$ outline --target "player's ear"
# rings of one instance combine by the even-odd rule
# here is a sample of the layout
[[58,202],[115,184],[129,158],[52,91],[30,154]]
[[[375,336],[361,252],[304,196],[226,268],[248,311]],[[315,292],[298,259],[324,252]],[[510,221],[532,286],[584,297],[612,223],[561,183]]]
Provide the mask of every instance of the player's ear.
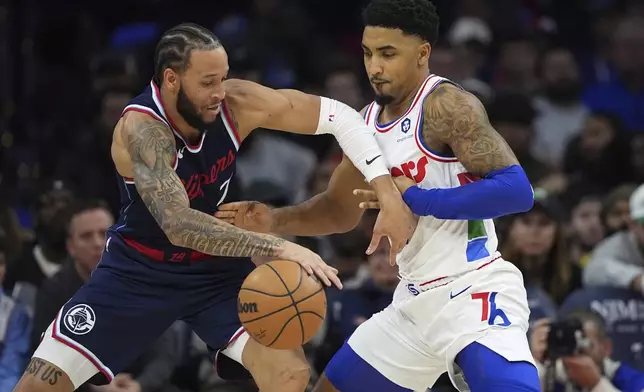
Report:
[[421,67],[427,67],[429,63],[429,57],[431,53],[431,46],[429,43],[425,42],[419,46],[418,55],[418,66]]
[[168,87],[173,91],[177,90],[178,89],[179,79],[177,74],[174,70],[170,68],[166,68],[164,71],[164,80]]

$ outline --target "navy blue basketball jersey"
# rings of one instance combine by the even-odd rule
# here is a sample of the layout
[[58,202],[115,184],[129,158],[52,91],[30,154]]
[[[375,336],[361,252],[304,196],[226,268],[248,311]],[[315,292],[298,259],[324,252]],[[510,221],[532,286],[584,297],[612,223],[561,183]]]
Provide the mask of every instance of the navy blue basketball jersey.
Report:
[[[168,126],[174,135],[177,149],[174,162],[174,169],[184,185],[192,208],[211,215],[217,210],[217,206],[236,197],[228,188],[235,173],[235,158],[240,145],[240,139],[224,102],[221,112],[216,121],[205,129],[198,144],[192,146],[183,138],[166,112],[158,86],[152,81],[140,95],[134,98],[124,109],[122,115],[130,111],[135,111],[146,114]],[[122,205],[118,222],[112,227],[112,231],[118,232],[129,245],[158,260],[179,262],[211,257],[192,250],[172,245],[151,214],[139,195],[132,179],[119,176],[119,183]]]

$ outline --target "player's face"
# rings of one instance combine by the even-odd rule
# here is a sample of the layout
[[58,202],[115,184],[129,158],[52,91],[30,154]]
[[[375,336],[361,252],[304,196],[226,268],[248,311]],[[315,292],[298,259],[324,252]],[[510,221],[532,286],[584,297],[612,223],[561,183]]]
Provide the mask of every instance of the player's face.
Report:
[[227,54],[222,47],[213,50],[201,51],[192,51],[188,68],[181,75],[176,104],[179,113],[191,127],[201,131],[208,125],[215,121],[221,109],[221,103],[225,96],[223,84],[229,70]]
[[429,44],[417,36],[405,35],[400,29],[367,26],[363,33],[362,44],[365,68],[372,86],[376,95],[376,102],[382,105],[397,102],[404,99],[406,94],[414,88],[427,71],[430,48]]

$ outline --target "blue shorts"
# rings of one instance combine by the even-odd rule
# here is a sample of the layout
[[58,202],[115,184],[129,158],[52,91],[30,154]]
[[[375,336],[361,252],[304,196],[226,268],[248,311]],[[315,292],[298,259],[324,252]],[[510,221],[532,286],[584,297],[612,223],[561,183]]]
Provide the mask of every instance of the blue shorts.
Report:
[[249,258],[211,258],[190,262],[160,262],[145,256],[125,243],[124,239],[116,232],[109,232],[105,250],[98,266],[87,283],[63,306],[51,328],[54,338],[84,355],[105,377],[106,381],[129,365],[177,320],[185,321],[207,345],[213,354],[224,348],[242,331],[237,313],[237,296],[244,279],[255,267]]

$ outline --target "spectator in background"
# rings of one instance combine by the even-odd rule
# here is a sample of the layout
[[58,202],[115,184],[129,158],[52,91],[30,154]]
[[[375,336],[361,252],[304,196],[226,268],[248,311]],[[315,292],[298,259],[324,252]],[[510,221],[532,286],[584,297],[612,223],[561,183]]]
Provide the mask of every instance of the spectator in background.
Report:
[[540,65],[541,93],[533,100],[537,115],[535,122],[535,137],[532,149],[534,156],[553,167],[558,167],[562,165],[565,148],[571,138],[579,133],[588,114],[588,110],[581,102],[582,83],[578,66],[574,57],[570,50],[559,47],[544,52]]
[[20,302],[24,303],[32,310],[36,292],[44,280],[56,274],[60,269],[67,257],[65,228],[66,222],[65,211],[73,197],[71,191],[65,187],[62,181],[53,181],[40,196],[36,204],[35,231],[35,243],[24,246],[21,254],[12,264],[8,266],[4,290],[15,298],[20,298]]
[[623,183],[631,180],[632,176],[629,149],[628,145],[625,141],[619,117],[608,113],[592,113],[585,121],[580,134],[572,139],[566,149],[563,168],[570,183],[570,188],[582,185],[595,187],[603,189],[611,189]]
[[618,78],[608,82],[598,84],[589,88],[584,95],[584,103],[593,111],[603,111],[612,113],[618,116],[624,124],[627,131],[634,132],[644,132],[644,77],[644,17],[626,17],[618,24],[613,36],[613,58],[615,67],[618,73]]
[[31,338],[31,347],[32,351],[37,348],[42,334],[52,322],[60,309],[89,278],[91,273],[96,267],[101,257],[105,244],[105,236],[107,229],[115,222],[105,202],[91,200],[78,202],[72,205],[65,211],[66,221],[66,247],[69,255],[69,259],[58,273],[52,277],[44,281],[37,295],[34,318],[34,326]]
[[23,243],[24,233],[20,225],[16,212],[11,208],[0,201],[0,238],[5,239],[6,248],[5,261],[7,264],[11,264],[21,252]]
[[535,118],[536,114],[529,98],[524,95],[513,93],[497,95],[493,102],[488,106],[488,114],[492,125],[504,138],[508,143],[517,157],[525,171],[528,177],[533,184],[545,179],[550,173],[550,168],[533,156],[530,150],[530,146],[534,136],[533,122]]
[[74,137],[74,154],[63,154],[56,156],[57,176],[74,185],[74,188],[79,190],[76,197],[99,198],[107,202],[112,214],[118,214],[121,204],[116,172],[111,157],[111,144],[114,128],[120,117],[122,111],[132,98],[133,94],[127,87],[112,87],[101,93],[99,101],[100,109],[92,123]]
[[[483,103],[489,102],[493,97],[494,90],[485,82],[481,80],[480,75],[486,63],[489,47],[492,41],[492,32],[484,18],[475,16],[465,16],[457,19],[452,25],[447,35],[447,39],[451,47],[445,45],[437,47],[433,44],[430,65],[431,72],[450,79],[459,84],[468,91],[480,98]],[[487,13],[486,4],[480,3],[479,6],[471,6],[461,10],[466,13],[483,16]],[[480,9],[474,12],[474,8]]]
[[11,392],[20,378],[29,359],[29,335],[31,331],[31,319],[26,309],[23,305],[16,303],[13,299],[9,297],[1,290],[6,270],[5,244],[3,240],[0,240],[0,392]]
[[622,288],[629,288],[644,295],[644,185],[640,185],[633,193],[630,198],[630,210],[631,218],[628,231],[620,231],[607,238],[597,246],[588,265],[585,269],[583,277],[585,286],[608,286]]
[[571,233],[570,250],[571,260],[583,269],[586,266],[590,257],[590,253],[598,243],[604,240],[605,230],[601,220],[601,211],[602,205],[600,197],[590,194],[582,197],[572,208],[570,216],[570,229]]
[[606,197],[603,202],[602,211],[602,220],[608,237],[618,232],[627,230],[630,220],[630,213],[629,200],[633,192],[637,189],[637,185],[626,184],[618,187],[611,191]]
[[[607,333],[603,319],[599,315],[586,311],[577,311],[565,316],[568,319],[581,321],[584,334],[587,340],[587,346],[581,348],[578,354],[557,359],[555,363],[555,391],[573,391],[580,390],[592,392],[640,392],[644,387],[644,374],[626,365],[611,359],[612,351],[612,342]],[[540,320],[535,326],[529,337],[531,350],[538,368],[543,390],[547,392],[551,391],[546,384],[546,369],[543,365],[547,358],[548,344],[548,335],[550,328],[548,320]]]
[[[580,287],[581,275],[578,267],[571,262],[568,245],[564,231],[562,214],[559,207],[553,199],[541,198],[536,198],[534,206],[530,211],[512,216],[508,228],[508,232],[500,249],[502,255],[522,271],[529,296],[529,301],[536,299],[548,297],[555,303],[560,303],[571,292]],[[550,314],[556,311],[553,304],[546,301],[540,301],[538,310],[533,313]]]
[[538,55],[537,49],[535,44],[528,36],[515,36],[505,41],[501,45],[495,78],[493,85],[499,92],[521,94],[530,97],[537,92],[538,86],[538,81],[536,74]]

